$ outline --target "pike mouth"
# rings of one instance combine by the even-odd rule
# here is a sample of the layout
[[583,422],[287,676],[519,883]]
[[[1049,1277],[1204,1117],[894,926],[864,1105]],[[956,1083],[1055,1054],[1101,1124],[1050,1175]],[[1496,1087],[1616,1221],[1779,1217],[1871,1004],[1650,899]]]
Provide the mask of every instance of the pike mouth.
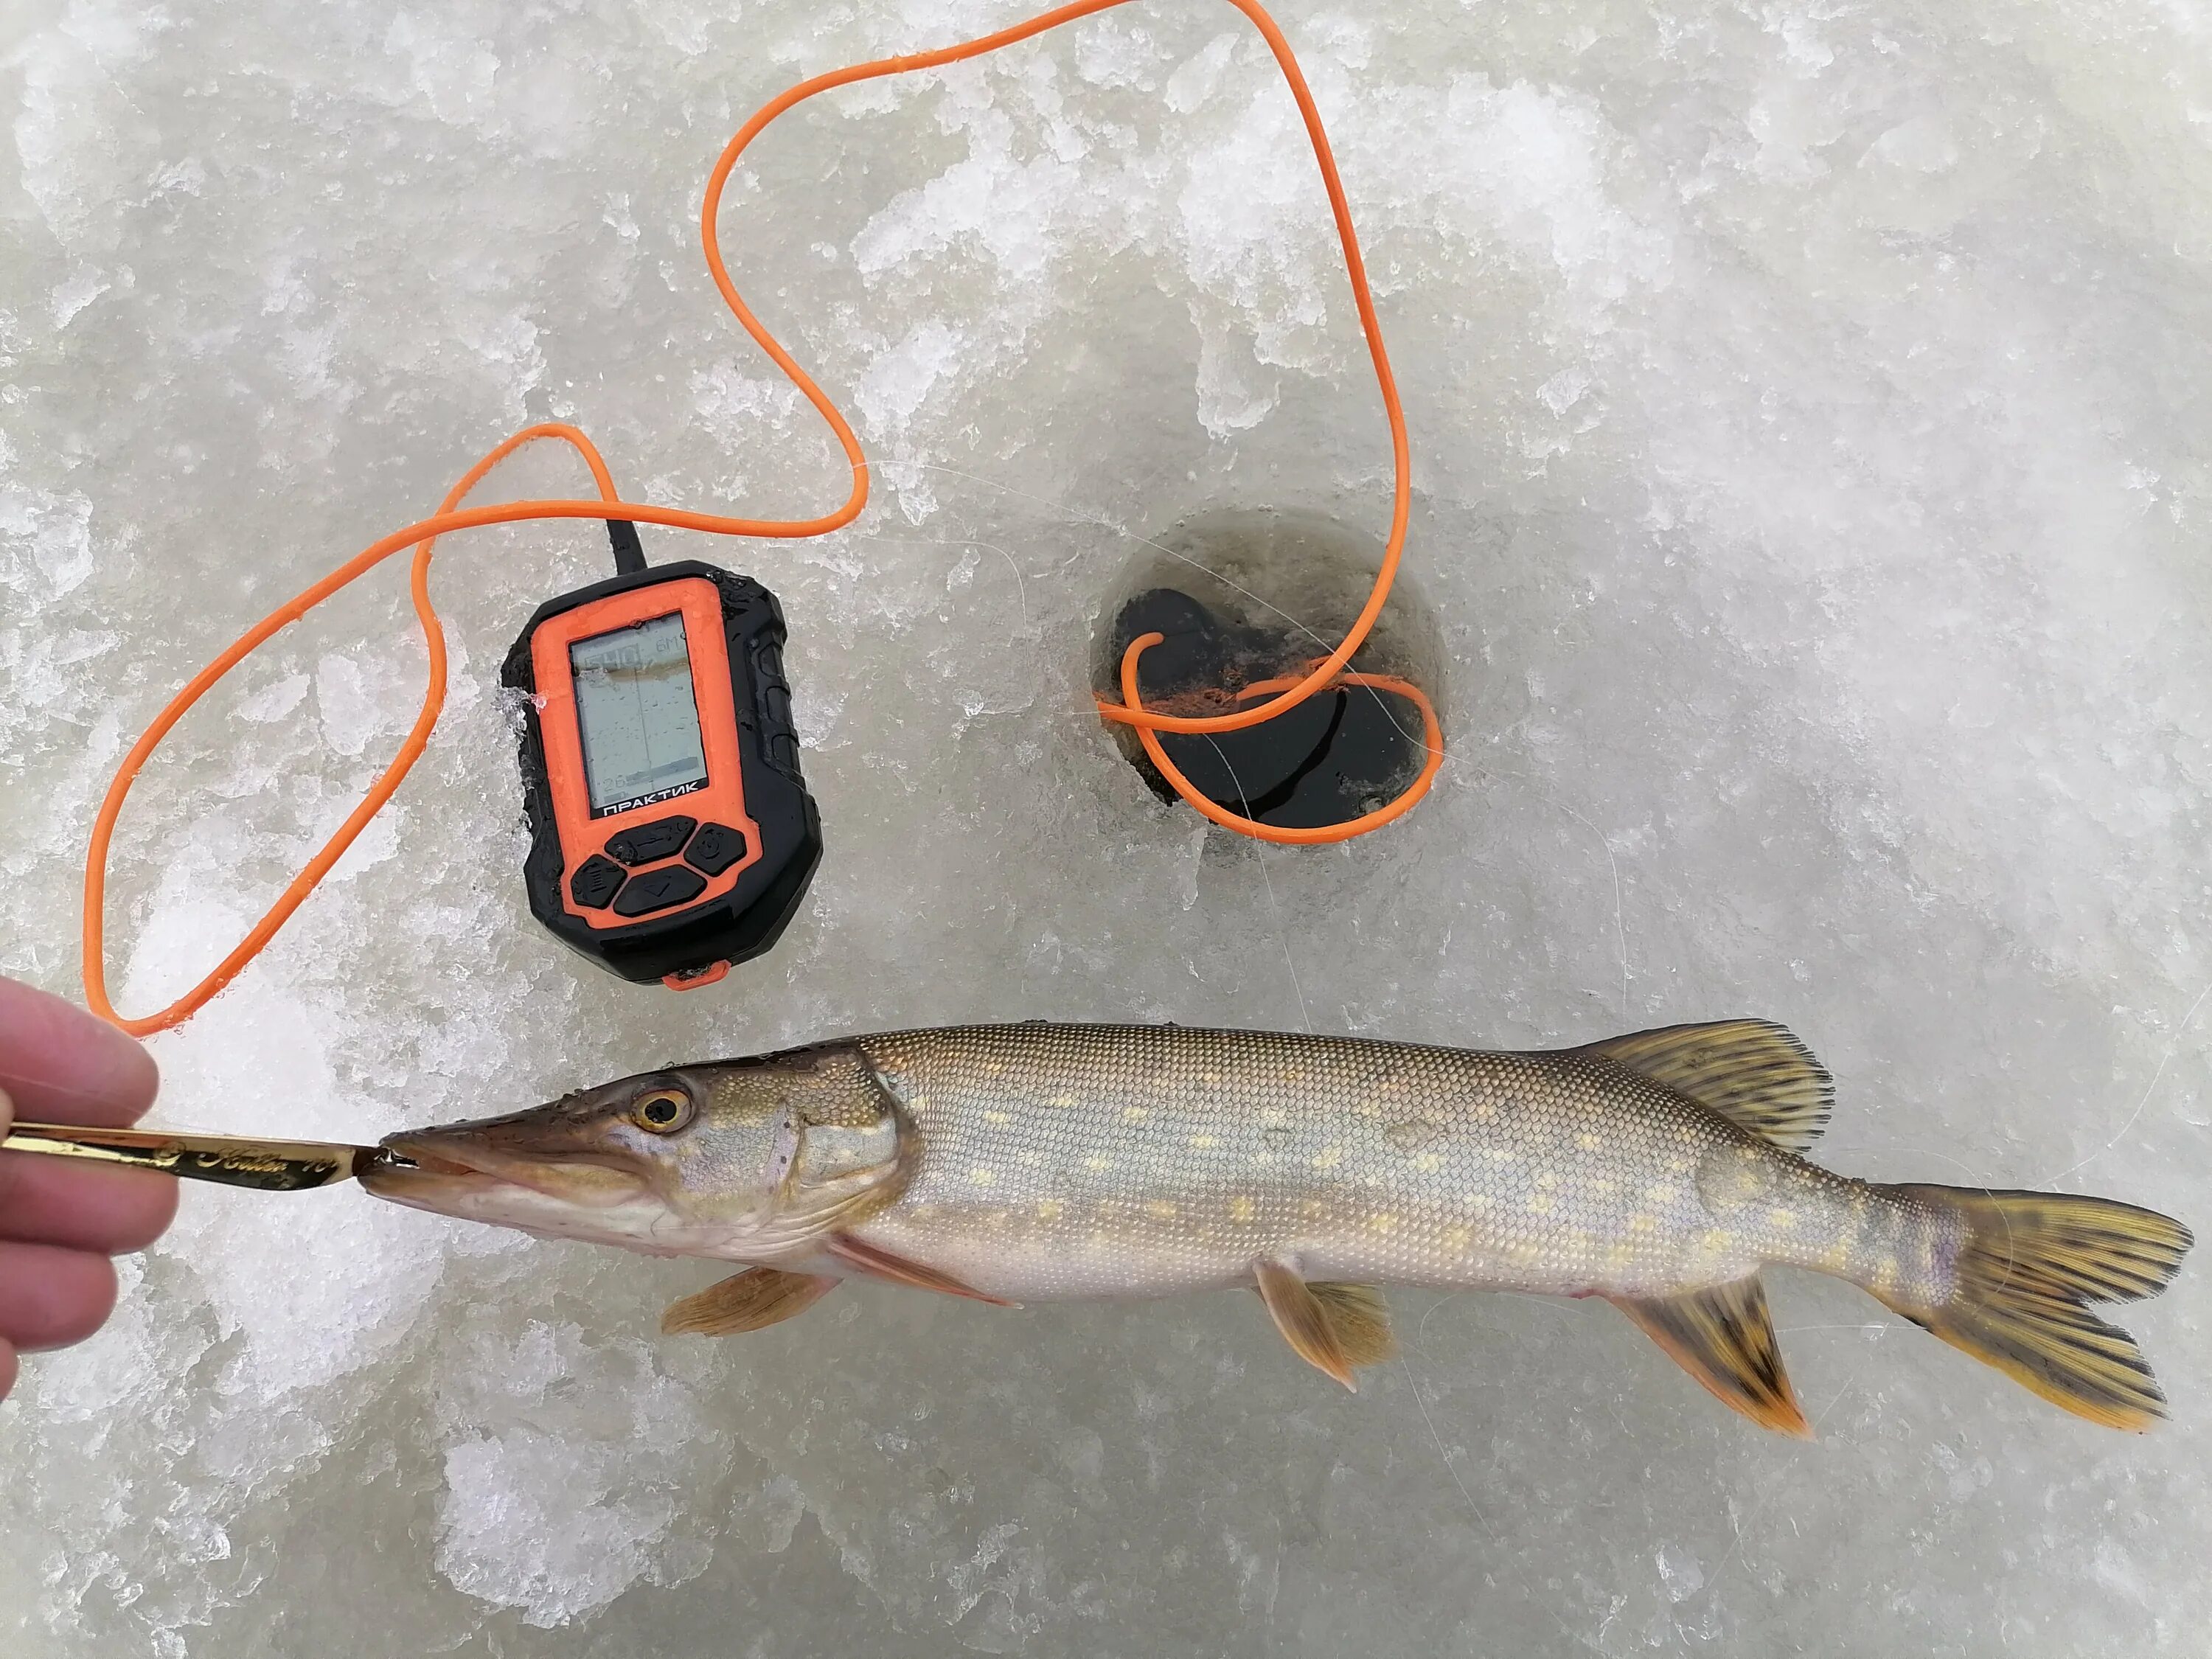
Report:
[[608,1172],[619,1168],[610,1161],[586,1154],[538,1158],[465,1134],[434,1129],[387,1136],[379,1146],[376,1158],[360,1172],[363,1187],[374,1194],[402,1201],[420,1201],[427,1206],[465,1197],[478,1200],[499,1188],[531,1193],[566,1204],[604,1205],[607,1194],[590,1192],[591,1176],[604,1182]]
[[445,1139],[403,1133],[386,1137],[379,1146],[378,1167],[392,1170],[447,1176],[477,1175],[504,1180],[512,1178],[495,1164],[491,1155],[472,1159],[466,1147]]
[[477,1170],[467,1164],[425,1152],[403,1152],[389,1146],[381,1146],[378,1150],[379,1167],[397,1171],[451,1175],[489,1172]]
[[488,1155],[481,1162],[468,1158],[468,1149],[428,1137],[400,1133],[388,1137],[378,1146],[375,1158],[362,1168],[360,1178],[366,1189],[390,1198],[441,1190],[450,1192],[458,1185],[478,1191],[494,1186],[526,1186],[514,1178],[511,1161],[502,1169]]

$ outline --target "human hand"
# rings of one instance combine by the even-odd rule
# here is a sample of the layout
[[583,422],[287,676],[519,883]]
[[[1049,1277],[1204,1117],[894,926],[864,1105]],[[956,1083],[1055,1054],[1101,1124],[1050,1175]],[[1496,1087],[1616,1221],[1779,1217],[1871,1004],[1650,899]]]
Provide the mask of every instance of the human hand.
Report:
[[[20,1153],[0,1153],[0,1400],[17,1379],[17,1352],[67,1346],[85,1340],[106,1321],[116,1298],[116,1279],[109,1256],[145,1248],[167,1228],[175,1212],[178,1182],[169,1176]],[[106,1126],[127,1126],[150,1106],[159,1084],[156,1066],[141,1045],[92,1015],[27,986],[0,977],[0,1136],[16,1114],[30,1120]]]

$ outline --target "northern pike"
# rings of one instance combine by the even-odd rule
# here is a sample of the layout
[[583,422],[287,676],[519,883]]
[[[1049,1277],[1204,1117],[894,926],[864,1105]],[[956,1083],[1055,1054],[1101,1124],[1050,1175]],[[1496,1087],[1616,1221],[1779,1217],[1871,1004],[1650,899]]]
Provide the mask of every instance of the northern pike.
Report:
[[2164,1398],[2132,1339],[2090,1310],[2163,1289],[2193,1241],[2166,1216],[2098,1197],[1852,1180],[1805,1159],[1833,1103],[1830,1075],[1778,1024],[1741,1020],[1653,1030],[1560,1051],[1502,1054],[1345,1038],[1178,1028],[1020,1024],[860,1036],[754,1059],[679,1066],[619,1080],[513,1115],[390,1136],[362,1180],[379,1197],[538,1234],[746,1264],[744,1270],[669,1308],[664,1329],[714,1334],[758,1328],[794,1316],[853,1275],[1007,1304],[1254,1287],[1294,1352],[1343,1384],[1394,1351],[1378,1285],[1499,1289],[1609,1300],[1723,1402],[1771,1430],[1810,1434],[1779,1356],[1759,1274],[1771,1263],[1831,1273],[2071,1413],[2134,1431],[2164,1416]]

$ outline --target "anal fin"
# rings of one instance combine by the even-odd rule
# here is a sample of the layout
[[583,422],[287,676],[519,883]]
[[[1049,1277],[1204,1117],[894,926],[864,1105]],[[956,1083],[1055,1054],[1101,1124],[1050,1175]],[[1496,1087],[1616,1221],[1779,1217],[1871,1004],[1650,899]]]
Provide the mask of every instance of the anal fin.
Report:
[[1382,1363],[1395,1354],[1396,1346],[1382,1295],[1370,1286],[1333,1283],[1309,1284],[1288,1264],[1268,1258],[1254,1262],[1255,1285],[1279,1333],[1300,1357],[1356,1393],[1355,1368]]
[[1759,1276],[1753,1276],[1663,1299],[1607,1297],[1717,1399],[1762,1426],[1801,1438],[1814,1437],[1784,1370]]
[[761,1329],[799,1315],[840,1283],[833,1277],[790,1273],[767,1267],[753,1267],[732,1276],[700,1292],[680,1298],[665,1310],[660,1325],[663,1333],[722,1335]]
[[826,1242],[827,1252],[860,1273],[890,1282],[980,1301],[994,1306],[1011,1307],[1018,1304],[974,1289],[953,1276],[844,1234],[834,1234]]

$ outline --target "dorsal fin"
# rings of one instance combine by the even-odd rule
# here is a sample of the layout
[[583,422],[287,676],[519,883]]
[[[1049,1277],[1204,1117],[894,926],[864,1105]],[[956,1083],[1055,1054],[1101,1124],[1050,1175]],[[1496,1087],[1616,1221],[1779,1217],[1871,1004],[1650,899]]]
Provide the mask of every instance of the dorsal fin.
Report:
[[1678,1025],[1631,1034],[1589,1045],[1585,1052],[1600,1054],[1724,1116],[1747,1131],[1795,1154],[1807,1151],[1826,1127],[1834,1102],[1832,1079],[1800,1041],[1781,1025],[1763,1020],[1742,1019],[1716,1023]]

